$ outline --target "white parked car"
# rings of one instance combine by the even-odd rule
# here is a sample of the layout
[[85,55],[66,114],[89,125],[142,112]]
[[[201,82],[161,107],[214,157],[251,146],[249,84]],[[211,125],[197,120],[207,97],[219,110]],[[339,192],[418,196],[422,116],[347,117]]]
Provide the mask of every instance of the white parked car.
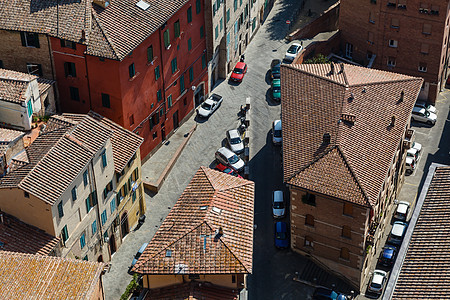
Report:
[[282,125],[281,120],[274,120],[272,124],[272,140],[274,145],[280,145],[282,142]]
[[430,125],[434,125],[437,119],[437,115],[433,113],[428,111],[424,108],[419,108],[421,107],[414,106],[411,117],[413,121],[416,121],[426,123]]
[[419,158],[419,153],[416,148],[411,148],[407,150],[407,157],[411,157],[412,158],[417,162]]
[[411,148],[416,149],[418,153],[420,153],[422,149],[422,145],[420,143],[414,142],[413,141]]
[[285,60],[289,61],[293,61],[296,57],[298,53],[302,50],[302,46],[298,43],[293,43],[288,49],[285,55]]
[[215,157],[218,162],[231,167],[237,171],[242,171],[244,168],[245,164],[243,160],[239,158],[236,154],[227,148],[226,147],[222,147],[216,151],[215,156]]
[[410,207],[410,203],[405,201],[400,201],[397,206],[396,212],[395,212],[394,216],[394,220],[404,221],[405,222],[407,218],[409,209]]
[[368,289],[369,291],[377,294],[381,294],[383,290],[387,277],[387,273],[384,271],[376,269],[373,273],[369,283]]
[[436,113],[436,107],[423,101],[420,101],[416,102],[415,106],[417,107],[424,108],[428,111],[432,113]]
[[223,100],[222,96],[221,96],[217,94],[211,94],[201,105],[197,110],[198,116],[205,118],[209,117],[221,104]]
[[406,169],[406,173],[411,174],[413,173],[416,167],[416,164],[414,158],[410,157],[407,156],[405,161]]
[[283,191],[279,190],[273,192],[272,206],[273,210],[273,214],[274,218],[283,218],[285,215],[285,203],[283,195]]
[[237,129],[233,129],[226,132],[226,136],[228,144],[229,145],[231,150],[237,154],[242,153],[244,150],[244,144],[239,133]]

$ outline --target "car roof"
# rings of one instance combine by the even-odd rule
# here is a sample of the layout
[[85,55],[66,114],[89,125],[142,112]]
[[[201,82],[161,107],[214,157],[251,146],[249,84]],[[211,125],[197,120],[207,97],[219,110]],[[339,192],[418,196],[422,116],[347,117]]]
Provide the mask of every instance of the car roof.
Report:
[[231,129],[233,130],[229,130],[228,133],[231,139],[232,138],[240,137],[239,133],[237,129]]
[[302,46],[298,43],[294,43],[289,47],[295,46],[299,47]]
[[414,113],[415,112],[425,113],[425,108],[420,107],[416,106],[414,106],[413,109]]
[[276,232],[287,232],[287,226],[285,222],[276,222],[275,224]]
[[283,191],[279,190],[273,192],[273,196],[274,202],[282,202],[283,200]]
[[416,154],[417,153],[417,149],[413,148],[411,148],[406,151],[409,153]]
[[231,157],[231,156],[235,155],[234,152],[233,152],[227,148],[226,147],[222,147],[217,150],[217,151],[221,153],[227,157]]
[[404,214],[406,213],[409,206],[410,205],[404,202],[400,202],[398,205],[397,210],[397,212]]
[[273,121],[273,126],[275,130],[280,130],[282,129],[281,124],[281,120],[277,120]]
[[223,97],[217,94],[214,93],[210,95],[209,98],[211,98],[217,101],[221,99]]
[[241,68],[241,69],[245,67],[246,64],[243,62],[238,62],[235,67],[237,68]]
[[383,282],[383,280],[385,276],[381,275],[383,274],[377,273],[374,272],[374,277],[373,275],[372,283],[380,284],[380,286]]
[[398,222],[398,220],[396,223],[395,221],[391,231],[392,233],[393,234],[397,236],[402,236],[404,231],[406,227],[406,224],[402,222]]
[[414,162],[413,158],[409,157],[406,157],[406,161],[405,159],[406,163],[407,164],[413,164]]
[[383,258],[392,258],[393,254],[394,256],[394,252],[395,250],[394,249],[389,247],[385,247],[384,249],[383,247],[383,251],[382,254]]

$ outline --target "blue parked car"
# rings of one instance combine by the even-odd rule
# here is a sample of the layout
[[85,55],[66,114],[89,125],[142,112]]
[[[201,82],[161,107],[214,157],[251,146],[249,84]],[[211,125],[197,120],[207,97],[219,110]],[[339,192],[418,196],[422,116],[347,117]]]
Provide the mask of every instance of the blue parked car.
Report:
[[142,253],[143,253],[145,249],[148,245],[148,243],[144,243],[140,248],[136,254],[132,261],[131,268],[135,265]]
[[344,300],[351,299],[351,297],[347,295],[343,294],[339,294],[336,292],[330,289],[321,287],[318,287],[314,292],[313,296],[313,300]]
[[378,262],[382,265],[386,267],[392,267],[393,263],[394,264],[397,253],[397,248],[393,246],[384,246],[382,252],[380,255]]
[[276,222],[275,225],[274,235],[275,241],[275,246],[278,248],[288,248],[289,246],[289,241],[286,222]]

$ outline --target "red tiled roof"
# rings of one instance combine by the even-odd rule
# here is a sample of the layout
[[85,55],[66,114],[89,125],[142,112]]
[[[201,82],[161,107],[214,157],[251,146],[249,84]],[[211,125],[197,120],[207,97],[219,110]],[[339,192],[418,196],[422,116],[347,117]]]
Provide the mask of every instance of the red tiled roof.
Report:
[[[106,9],[92,3],[92,0],[81,0],[77,1],[61,0],[38,1],[24,0],[0,0],[0,29],[32,32],[39,33],[76,42],[87,46],[86,54],[120,60],[125,57],[154,32],[160,28],[172,15],[188,2],[188,0],[172,0],[146,1],[150,6],[147,10],[143,10],[135,5],[140,0],[112,0]],[[82,39],[83,31],[86,39]]]
[[42,230],[38,228],[25,223],[14,217],[3,212],[0,212],[0,215],[4,215],[2,219],[0,216],[0,250],[24,253],[47,255],[56,247],[60,239],[49,235]]
[[234,300],[238,299],[239,290],[226,288],[214,285],[206,282],[201,282],[191,281],[186,283],[162,288],[154,289],[150,289],[144,300],[186,300],[184,299],[193,300]]
[[30,82],[38,78],[37,76],[30,75],[25,73],[13,71],[12,70],[0,69],[0,100],[16,103],[20,103],[26,100],[25,93],[27,89]]
[[[135,266],[134,271],[145,274],[176,274],[181,272],[188,274],[219,274],[252,273],[253,235],[254,182],[236,177],[201,166],[169,214],[160,227]],[[220,238],[216,238],[219,228],[223,228],[223,234]],[[170,255],[166,251],[170,249]]]
[[[395,284],[394,290],[392,296],[392,300],[411,299],[448,299],[450,294],[450,217],[450,166],[436,168],[435,172],[430,184],[421,208],[408,245],[406,254],[401,265],[401,269]],[[402,257],[398,256],[397,262]]]
[[0,280],[1,284],[0,295],[0,299],[84,299],[91,299],[96,293],[100,278],[106,264],[101,263],[67,259],[56,257],[0,251]]
[[[411,112],[421,87],[423,79],[345,64],[341,73],[341,65],[335,65],[334,73],[330,74],[330,64],[303,64],[301,65],[282,65],[282,94],[283,166],[285,182],[328,195],[363,205],[374,205],[386,177],[405,129],[409,122]],[[324,133],[330,134],[330,143],[324,143]],[[393,115],[395,119],[394,126],[390,126]],[[336,179],[325,183],[324,178]],[[403,91],[403,101],[399,100]],[[334,152],[329,150],[338,147]]]

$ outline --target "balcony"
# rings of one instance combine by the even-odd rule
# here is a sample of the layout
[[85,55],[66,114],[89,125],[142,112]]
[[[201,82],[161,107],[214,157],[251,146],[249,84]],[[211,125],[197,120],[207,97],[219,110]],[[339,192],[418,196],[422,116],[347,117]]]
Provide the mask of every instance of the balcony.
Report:
[[403,141],[403,146],[406,150],[411,148],[415,138],[415,131],[412,129],[407,129],[406,132],[405,137]]

